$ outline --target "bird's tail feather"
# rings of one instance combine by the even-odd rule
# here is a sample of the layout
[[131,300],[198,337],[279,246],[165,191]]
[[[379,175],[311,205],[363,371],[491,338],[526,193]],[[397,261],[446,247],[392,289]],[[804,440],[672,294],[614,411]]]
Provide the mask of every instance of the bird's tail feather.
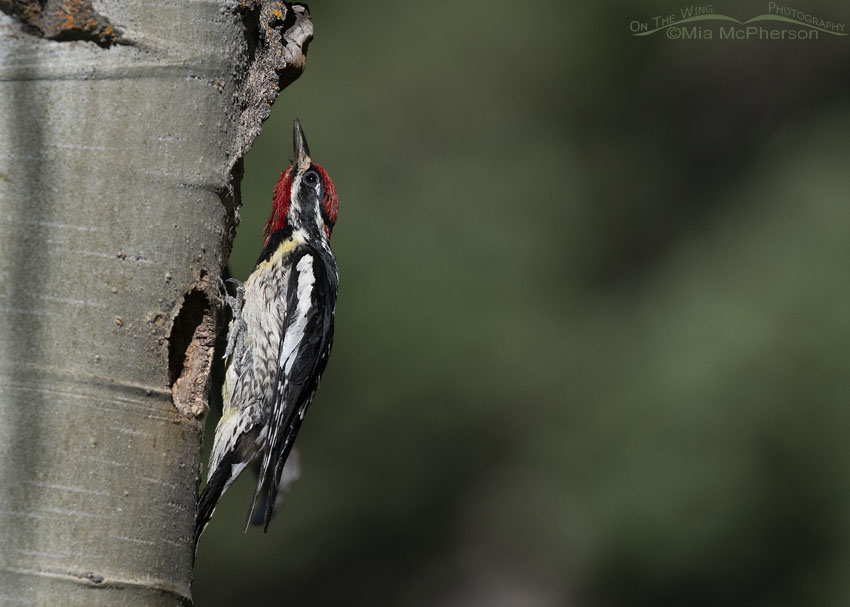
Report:
[[235,476],[232,471],[236,453],[232,451],[226,454],[210,477],[199,498],[197,508],[194,531],[193,550],[197,549],[198,541],[210,519],[220,498]]

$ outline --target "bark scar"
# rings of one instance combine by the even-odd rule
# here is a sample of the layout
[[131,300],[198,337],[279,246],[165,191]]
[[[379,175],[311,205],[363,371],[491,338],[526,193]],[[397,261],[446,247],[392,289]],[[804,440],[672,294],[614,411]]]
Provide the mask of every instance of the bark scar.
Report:
[[76,574],[76,578],[80,580],[86,580],[94,585],[98,585],[104,583],[104,576],[100,575],[93,572],[86,572],[81,574]]
[[121,42],[118,31],[108,19],[94,10],[91,0],[0,0],[0,10],[18,19],[23,25],[26,31],[37,36],[56,41],[87,40],[106,48]]
[[248,49],[251,60],[249,69],[241,85],[242,114],[236,152],[234,160],[242,158],[260,132],[262,124],[271,113],[271,107],[281,91],[299,77],[305,68],[307,48],[313,37],[313,25],[306,4],[285,2],[278,0],[256,0],[252,3],[244,3],[243,23],[248,37]]
[[236,228],[240,221],[239,210],[241,199],[239,188],[243,174],[243,159],[262,129],[262,124],[270,115],[272,106],[282,90],[299,77],[306,67],[306,52],[315,30],[306,4],[285,2],[281,0],[240,0],[237,9],[242,21],[247,47],[248,69],[240,75],[237,85],[240,102],[240,122],[230,157],[226,182],[217,192],[227,212],[227,224],[222,244],[223,260],[228,259]]

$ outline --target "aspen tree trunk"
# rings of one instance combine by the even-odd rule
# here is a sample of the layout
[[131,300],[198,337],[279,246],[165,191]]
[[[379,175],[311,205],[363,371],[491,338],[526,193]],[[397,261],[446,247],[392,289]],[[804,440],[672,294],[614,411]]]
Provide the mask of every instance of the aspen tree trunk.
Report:
[[280,89],[299,75],[313,28],[305,8],[267,0],[146,2],[142,0],[0,0],[0,379],[0,602],[4,605],[191,605],[192,554],[190,544],[200,470],[200,453],[207,384],[219,318],[220,269],[228,254],[238,219],[240,165]]

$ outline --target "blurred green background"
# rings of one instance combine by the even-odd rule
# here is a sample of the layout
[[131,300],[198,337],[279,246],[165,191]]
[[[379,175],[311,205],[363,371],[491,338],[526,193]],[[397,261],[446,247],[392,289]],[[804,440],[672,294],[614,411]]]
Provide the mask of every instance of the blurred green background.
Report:
[[[850,36],[803,41],[672,40],[662,35],[630,37],[629,22],[681,11],[687,2],[473,2],[311,2],[316,32],[305,74],[284,92],[246,162],[241,225],[231,261],[233,275],[245,280],[257,256],[275,182],[291,156],[291,120],[302,119],[314,158],[332,174],[342,202],[333,242],[341,274],[334,353],[299,440],[303,474],[268,533],[240,533],[254,480],[247,472],[225,497],[199,546],[194,592],[197,605],[540,606],[850,605],[850,375],[848,371],[850,259]],[[802,0],[794,6],[818,17],[850,24],[850,5]],[[766,12],[767,2],[730,2],[712,8],[742,20]]]

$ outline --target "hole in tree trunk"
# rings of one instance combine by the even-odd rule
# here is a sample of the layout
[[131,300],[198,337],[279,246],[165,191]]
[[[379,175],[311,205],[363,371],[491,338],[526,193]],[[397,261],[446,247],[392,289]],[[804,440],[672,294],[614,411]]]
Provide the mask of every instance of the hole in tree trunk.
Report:
[[[169,377],[174,405],[184,416],[197,418],[201,416],[205,411],[208,383],[213,360],[216,337],[216,317],[207,295],[200,288],[195,287],[185,295],[182,305],[174,321],[169,341]],[[209,284],[206,277],[203,273],[199,281],[202,284]]]

